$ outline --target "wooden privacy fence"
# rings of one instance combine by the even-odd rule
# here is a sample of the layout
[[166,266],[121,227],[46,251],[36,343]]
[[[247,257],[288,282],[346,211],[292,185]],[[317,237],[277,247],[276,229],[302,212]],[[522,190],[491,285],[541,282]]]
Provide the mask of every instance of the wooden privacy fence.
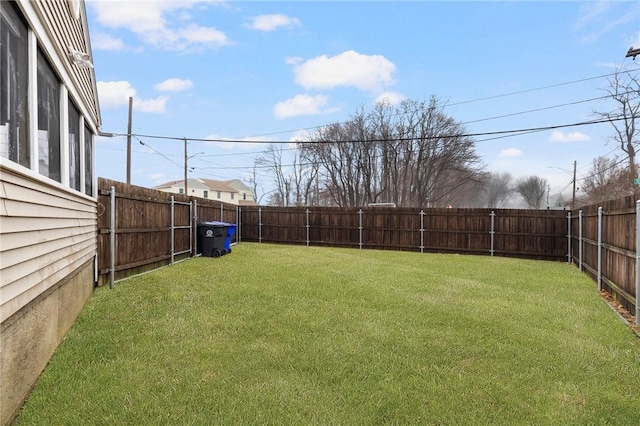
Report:
[[539,259],[569,261],[568,212],[555,210],[430,209],[408,208],[338,208],[304,207],[288,208],[252,206],[239,208],[243,241],[282,243],[340,247],[399,250],[427,252],[447,252],[509,256]]
[[586,206],[572,213],[571,222],[571,250],[573,262],[596,281],[599,290],[607,291],[618,302],[631,313],[635,312],[636,324],[640,324],[640,307],[637,302],[640,297],[640,239],[638,235],[640,228],[640,203],[631,196],[625,198],[609,201],[598,205]]
[[158,191],[100,178],[98,205],[98,253],[99,285],[172,263],[196,254],[197,224],[206,221],[223,221],[237,224],[233,242],[247,241],[335,247],[490,255],[573,262],[596,281],[599,290],[605,290],[631,313],[636,312],[636,322],[640,324],[640,308],[636,305],[640,296],[640,257],[640,205],[633,196],[572,211],[505,209],[432,209],[375,207],[361,208],[235,206],[215,201]]
[[159,191],[100,178],[99,182],[98,211],[98,285],[108,284],[113,285],[114,281],[184,259],[196,254],[197,223],[207,221],[224,221],[237,224],[237,206],[229,204]]

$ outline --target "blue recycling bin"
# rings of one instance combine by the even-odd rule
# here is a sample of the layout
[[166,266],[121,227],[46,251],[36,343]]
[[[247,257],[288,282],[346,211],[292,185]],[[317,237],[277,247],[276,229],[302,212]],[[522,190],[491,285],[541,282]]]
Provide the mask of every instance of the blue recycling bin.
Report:
[[219,257],[227,253],[231,253],[231,240],[236,228],[236,224],[217,221],[211,221],[207,222],[203,222],[198,225],[198,236],[197,240],[199,252],[206,257]]

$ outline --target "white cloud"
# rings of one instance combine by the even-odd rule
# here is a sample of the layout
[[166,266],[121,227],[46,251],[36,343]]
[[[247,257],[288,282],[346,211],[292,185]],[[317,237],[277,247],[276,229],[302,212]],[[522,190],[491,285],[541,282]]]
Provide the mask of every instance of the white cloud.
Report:
[[323,95],[309,96],[311,95],[296,95],[295,97],[279,103],[274,106],[273,111],[276,118],[281,119],[297,116],[304,115],[327,114],[335,111],[337,109],[327,108],[328,98]]
[[155,85],[154,89],[161,91],[180,92],[188,89],[193,87],[193,82],[190,80],[184,80],[176,78],[171,78]]
[[591,138],[587,135],[583,133],[579,132],[572,132],[566,133],[559,131],[553,131],[550,137],[549,136],[549,141],[554,142],[564,143],[569,142],[574,142],[589,141]]
[[638,18],[637,8],[634,6],[626,6],[630,3],[624,2],[597,1],[583,4],[580,9],[580,15],[573,25],[574,30],[584,31],[581,37],[581,40],[588,43],[597,41],[603,36],[609,33],[616,32],[618,27],[631,22],[637,22]]
[[256,30],[269,32],[274,31],[281,27],[293,27],[302,25],[297,18],[292,18],[282,14],[271,14],[267,15],[260,15],[252,18],[251,22],[246,27]]
[[196,50],[227,45],[229,41],[224,33],[212,27],[203,27],[190,22],[191,16],[185,11],[206,3],[202,1],[174,1],[150,0],[148,1],[96,1],[91,3],[96,13],[97,23],[106,28],[125,28],[138,36],[142,41],[159,49],[170,50]]
[[99,95],[100,106],[105,109],[122,107],[123,106],[127,106],[129,97],[136,97],[136,90],[126,81],[115,81],[107,82],[97,81],[97,87]]
[[393,84],[392,75],[396,68],[394,64],[381,55],[363,55],[351,50],[332,57],[324,55],[310,59],[294,67],[296,83],[308,89],[328,89],[340,86],[349,86],[368,91],[376,91],[383,87]]
[[574,24],[574,29],[582,28],[594,22],[600,21],[600,20],[610,9],[610,5],[608,1],[596,1],[581,5],[580,10],[580,15]]
[[295,65],[300,63],[304,61],[304,59],[300,57],[289,57],[285,59],[285,63],[289,65]]
[[136,90],[131,86],[129,82],[125,81],[104,82],[98,81],[97,86],[101,108],[106,109],[118,108],[128,106],[129,97],[133,97],[133,109],[140,112],[157,113],[164,113],[168,97],[161,96],[154,99],[142,99],[136,96]]
[[511,158],[520,157],[524,154],[521,150],[514,148],[507,148],[509,149],[502,150],[499,155],[504,158]]
[[376,97],[374,103],[378,104],[381,103],[388,103],[392,105],[396,105],[403,101],[406,97],[396,92],[390,91],[386,91]]
[[160,96],[154,99],[146,99],[134,98],[133,105],[134,109],[141,112],[154,113],[160,114],[166,112],[166,104],[169,98],[164,96]]
[[104,33],[95,33],[91,38],[92,50],[100,50],[117,51],[124,50],[124,44],[122,40],[118,38],[116,38]]

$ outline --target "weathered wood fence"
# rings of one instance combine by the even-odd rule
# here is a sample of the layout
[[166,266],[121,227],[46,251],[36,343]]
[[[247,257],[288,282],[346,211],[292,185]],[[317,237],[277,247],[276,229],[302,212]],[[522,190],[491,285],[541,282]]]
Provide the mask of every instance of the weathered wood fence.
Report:
[[296,207],[291,208],[252,206],[240,208],[242,240],[247,241],[312,245],[321,246],[432,252],[448,252],[507,256],[551,260],[568,260],[568,212],[555,210],[432,209],[375,207],[361,208]]
[[640,290],[638,236],[639,208],[633,197],[613,201],[572,211],[505,209],[432,209],[376,207],[358,208],[237,206],[199,198],[167,193],[100,178],[99,183],[98,216],[98,264],[100,285],[196,255],[197,224],[206,221],[222,221],[238,224],[232,242],[248,241],[351,248],[490,255],[572,262],[595,280],[600,290],[604,290],[638,318],[640,312],[636,306]]
[[154,190],[100,178],[98,187],[99,191],[98,202],[98,285],[102,285],[181,260],[196,255],[197,223],[207,221],[221,221],[238,223],[237,206],[224,203]]
[[640,250],[638,236],[640,228],[640,204],[631,196],[595,205],[587,206],[571,213],[571,252],[573,261],[579,269],[591,276],[598,285],[598,289],[606,291],[627,310],[636,315],[636,323],[640,325],[640,307],[636,304],[640,295],[640,269],[638,265],[640,258]]

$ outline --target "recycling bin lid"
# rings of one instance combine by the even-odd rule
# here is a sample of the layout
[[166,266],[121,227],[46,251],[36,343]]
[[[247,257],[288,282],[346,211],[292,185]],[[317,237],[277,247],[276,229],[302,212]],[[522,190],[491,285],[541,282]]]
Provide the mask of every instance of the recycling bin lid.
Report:
[[207,222],[203,222],[199,223],[199,225],[210,226],[222,227],[226,227],[230,226],[230,224],[225,222],[217,221],[205,221]]

